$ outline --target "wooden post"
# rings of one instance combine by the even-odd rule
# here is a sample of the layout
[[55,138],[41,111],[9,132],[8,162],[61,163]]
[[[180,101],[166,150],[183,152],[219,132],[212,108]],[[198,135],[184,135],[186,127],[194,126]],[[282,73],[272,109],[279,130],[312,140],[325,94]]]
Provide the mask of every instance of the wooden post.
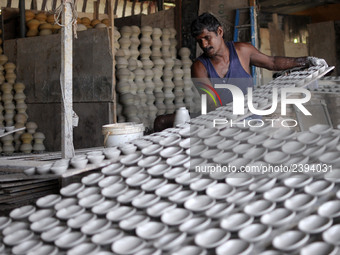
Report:
[[93,2],[94,7],[93,5],[94,9],[94,17],[92,18],[97,19],[99,19],[99,12],[100,0],[98,0],[96,1]]
[[182,0],[176,0],[175,3],[175,28],[177,31],[176,38],[177,36],[177,49],[180,49],[182,46]]
[[112,105],[111,110],[112,108],[112,114],[109,115],[113,117],[112,122],[110,119],[110,122],[117,123],[116,104],[116,93],[115,86],[116,88],[115,71],[115,59],[114,32],[114,4],[114,0],[110,0],[109,3],[109,17],[111,26],[110,33],[111,50],[112,60]]
[[71,158],[74,156],[73,139],[72,112],[73,114],[72,105],[72,80],[73,76],[72,69],[73,71],[72,54],[72,35],[73,37],[72,28],[72,17],[71,0],[63,0],[62,21],[63,26],[61,33],[61,93],[62,97],[61,110],[62,120],[61,118],[62,129],[61,127],[62,158]]

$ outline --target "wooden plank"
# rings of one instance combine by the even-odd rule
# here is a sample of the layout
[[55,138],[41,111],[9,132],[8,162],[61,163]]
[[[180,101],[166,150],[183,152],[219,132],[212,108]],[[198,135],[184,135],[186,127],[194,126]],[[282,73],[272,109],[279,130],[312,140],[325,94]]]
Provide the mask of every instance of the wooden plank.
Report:
[[[178,17],[174,19],[175,25],[176,32],[177,31],[182,31],[182,0],[176,0],[175,5],[176,3],[175,10],[175,15],[173,16]],[[178,32],[176,35],[177,43],[177,49],[180,49],[182,46],[182,32]]]
[[147,13],[148,15],[151,14],[151,6],[152,2],[150,1],[148,2]]
[[55,10],[57,6],[57,0],[53,0],[52,3],[52,10]]
[[122,13],[122,17],[125,17],[126,8],[127,4],[127,0],[124,0],[123,9]]
[[46,187],[38,188],[27,191],[18,192],[10,195],[1,195],[0,198],[0,204],[3,203],[16,203],[19,201],[26,200],[30,198],[38,196],[35,194],[47,191],[59,189],[55,187],[46,186],[48,187]]
[[28,185],[33,184],[44,182],[57,181],[54,179],[36,179],[32,179],[34,180],[20,181],[16,181],[0,184],[0,188],[4,188],[2,189],[13,187]]
[[47,0],[43,0],[41,8],[42,11],[45,11],[46,6],[47,2]]
[[74,156],[73,137],[72,114],[73,113],[72,106],[72,91],[73,81],[72,83],[73,75],[73,44],[72,21],[72,9],[71,3],[66,2],[63,9],[62,18],[64,27],[62,27],[61,35],[61,81],[62,101],[61,108],[62,118],[61,125],[62,127],[61,138],[62,158],[71,158]]
[[119,0],[115,0],[114,13],[115,16],[117,13],[118,8],[118,4]]
[[112,77],[111,81],[112,87],[112,98],[113,102],[111,107],[112,111],[110,115],[111,118],[112,115],[112,120],[110,119],[110,123],[117,123],[116,103],[116,91],[115,86],[116,88],[115,69],[115,59],[114,40],[115,40],[114,35],[114,23],[113,4],[113,0],[110,0],[109,5],[109,18],[111,26],[110,35],[111,40],[110,41],[111,52],[112,62]]
[[84,0],[82,10],[82,12],[86,12],[87,0]]
[[281,30],[276,28],[278,26],[273,23],[269,23],[268,25],[269,29],[270,39],[270,47],[272,56],[285,56],[284,47],[284,32]]
[[31,7],[32,10],[37,10],[37,1],[36,0],[32,0]]
[[10,174],[8,175],[1,175],[1,181],[2,183],[7,182],[11,182],[19,180],[26,180],[43,179],[45,180],[50,179],[58,179],[59,177],[55,175],[49,174],[51,175],[40,175],[28,176],[24,174]]
[[140,3],[140,13],[144,12],[143,11],[144,6],[143,8],[145,2],[144,1]]
[[[333,21],[328,21],[330,22],[325,22],[309,24],[307,26],[309,37],[309,55],[325,59],[329,66],[335,66],[337,61],[336,56],[337,56],[336,51],[337,45],[336,39],[336,35]],[[340,75],[335,69],[333,75]]]
[[13,187],[4,189],[4,193],[6,194],[10,194],[11,195],[15,193],[22,192],[29,190],[33,191],[33,190],[37,188],[50,187],[53,185],[54,185],[58,186],[58,182],[53,181],[51,182],[45,182],[33,184],[26,185]]
[[104,14],[108,14],[109,12],[109,7],[110,1],[109,0],[105,0]]
[[99,12],[100,0],[98,0],[96,1],[93,2],[94,7],[93,5],[94,9],[94,14],[93,12],[94,17],[92,18],[97,19],[99,19]]
[[[35,199],[45,195],[57,193],[59,189],[54,187],[43,187],[45,188],[36,189],[33,191],[27,191],[20,193],[22,194],[16,193],[16,194],[12,196],[8,196],[7,198],[3,197],[5,198],[0,197],[0,204],[15,204],[19,203],[23,201]],[[0,206],[1,208],[2,206],[2,205]]]
[[135,12],[136,0],[133,0],[132,6],[132,10],[131,15],[135,15]]

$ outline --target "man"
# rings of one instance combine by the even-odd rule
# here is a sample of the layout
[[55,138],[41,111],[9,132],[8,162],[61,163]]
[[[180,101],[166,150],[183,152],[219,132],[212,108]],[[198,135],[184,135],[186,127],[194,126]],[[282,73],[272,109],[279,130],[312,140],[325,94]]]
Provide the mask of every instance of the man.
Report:
[[[219,84],[223,83],[236,85],[246,94],[247,88],[253,86],[252,79],[250,72],[250,65],[277,71],[290,69],[296,67],[307,67],[313,65],[327,65],[325,60],[313,57],[300,57],[296,58],[290,57],[267,56],[259,51],[249,43],[237,42],[225,42],[223,38],[223,28],[219,21],[210,13],[204,13],[191,23],[191,33],[198,43],[203,52],[192,65],[191,69],[192,77],[195,83],[210,85]],[[221,98],[223,105],[232,102],[232,96],[230,91],[226,89],[215,89]]]

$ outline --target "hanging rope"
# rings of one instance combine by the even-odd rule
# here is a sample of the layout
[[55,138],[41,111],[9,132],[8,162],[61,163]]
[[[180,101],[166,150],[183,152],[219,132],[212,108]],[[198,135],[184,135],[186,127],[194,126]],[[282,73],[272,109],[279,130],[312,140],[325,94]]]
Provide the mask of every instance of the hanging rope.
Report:
[[63,0],[63,2],[56,8],[54,16],[55,22],[55,24],[57,24],[62,27],[68,26],[70,24],[66,24],[64,25],[59,23],[59,21],[63,11],[64,5],[69,3],[71,6],[72,14],[72,18],[71,22],[70,22],[73,27],[73,30],[74,36],[77,40],[77,22],[78,14],[76,10],[77,2],[79,0]]

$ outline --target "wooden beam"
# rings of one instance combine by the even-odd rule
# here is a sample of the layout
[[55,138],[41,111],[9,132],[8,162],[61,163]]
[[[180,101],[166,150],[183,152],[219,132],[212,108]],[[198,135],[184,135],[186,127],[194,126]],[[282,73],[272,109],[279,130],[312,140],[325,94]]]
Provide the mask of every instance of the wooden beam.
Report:
[[71,158],[74,156],[73,139],[73,133],[72,116],[73,112],[72,107],[72,96],[73,62],[72,64],[73,59],[72,55],[73,53],[72,42],[73,44],[72,35],[73,37],[72,28],[72,10],[71,3],[66,0],[62,0],[64,1],[62,13],[62,23],[63,25],[61,33],[61,96],[62,94],[61,113],[62,116],[61,121],[61,138],[62,158]]
[[164,8],[164,0],[157,0],[157,3],[158,11],[162,11]]
[[5,7],[10,8],[12,7],[11,4],[12,6],[12,1],[10,0],[7,1],[7,6]]
[[94,17],[92,18],[97,19],[99,19],[99,10],[100,0],[98,0],[96,1],[93,2],[94,7],[93,5],[94,11]]
[[118,4],[119,0],[113,0],[115,1],[114,12],[113,11],[114,15],[117,15]]
[[149,1],[148,4],[147,13],[148,15],[151,14],[151,3],[153,3]]
[[42,11],[44,11],[46,7],[47,1],[48,0],[43,0],[41,8]]
[[176,0],[175,5],[176,5],[175,8],[175,28],[177,32],[176,37],[178,43],[177,45],[177,49],[180,49],[182,46],[182,0]]
[[122,13],[122,17],[125,17],[126,8],[127,4],[127,0],[124,0],[123,10]]
[[31,7],[31,9],[36,10],[37,10],[37,1],[36,0],[32,0]]
[[82,8],[82,12],[86,12],[87,0],[84,0],[83,7]]
[[140,2],[140,13],[144,12],[143,11],[143,8],[144,2]]
[[57,6],[57,0],[53,0],[52,5],[52,10],[55,10]]
[[109,0],[105,0],[105,3],[104,14],[109,14]]
[[135,10],[136,0],[133,0],[132,6],[132,10],[131,14],[134,15],[135,15]]
[[109,121],[112,123],[117,123],[116,104],[116,88],[115,69],[115,50],[114,39],[115,41],[114,34],[114,18],[113,7],[114,3],[112,2],[115,0],[110,0],[109,3],[109,9],[108,7],[109,13],[109,18],[111,26],[110,32],[110,36],[112,61],[112,81],[111,79],[112,85],[112,106],[111,108],[112,114],[109,115],[112,116],[112,120]]

